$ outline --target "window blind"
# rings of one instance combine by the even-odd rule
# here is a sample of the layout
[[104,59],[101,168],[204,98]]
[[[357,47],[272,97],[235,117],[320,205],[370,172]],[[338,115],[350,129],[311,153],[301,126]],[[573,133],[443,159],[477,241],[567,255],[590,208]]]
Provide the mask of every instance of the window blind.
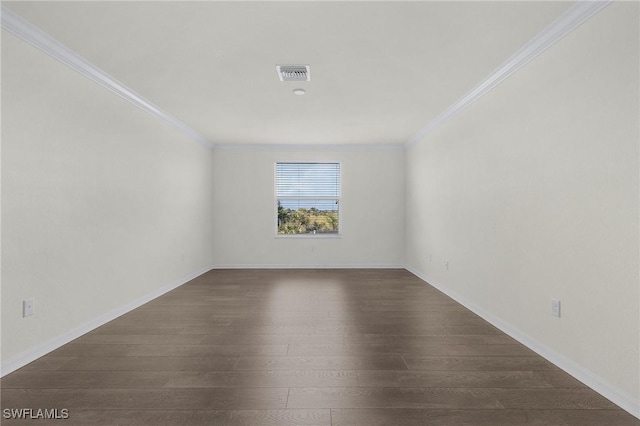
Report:
[[277,163],[276,168],[276,191],[278,197],[315,198],[330,197],[334,199],[340,197],[340,163]]

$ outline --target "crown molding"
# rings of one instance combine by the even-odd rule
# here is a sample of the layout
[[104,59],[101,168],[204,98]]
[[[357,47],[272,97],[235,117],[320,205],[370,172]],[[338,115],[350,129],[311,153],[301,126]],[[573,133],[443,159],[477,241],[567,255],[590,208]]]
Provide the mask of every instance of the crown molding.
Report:
[[105,72],[19,15],[2,5],[1,10],[1,27],[11,34],[28,43],[103,87],[107,89],[146,112],[170,125],[195,141],[211,149],[215,146],[206,138],[184,123],[163,110]]
[[512,74],[524,66],[604,8],[609,4],[610,0],[603,1],[577,0],[574,5],[532,39],[509,58],[486,78],[456,102],[439,115],[429,124],[421,129],[406,143],[407,148],[421,140],[495,87]]

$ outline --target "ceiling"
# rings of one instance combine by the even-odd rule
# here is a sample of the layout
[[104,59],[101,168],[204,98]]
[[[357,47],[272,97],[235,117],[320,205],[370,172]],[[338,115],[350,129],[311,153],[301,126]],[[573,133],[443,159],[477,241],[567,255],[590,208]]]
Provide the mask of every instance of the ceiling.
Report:
[[[2,3],[121,82],[217,144],[403,144],[498,67],[505,60],[571,6],[573,2],[457,2],[297,1],[277,2],[213,1],[67,2],[4,2]],[[311,66],[311,82],[280,82],[274,67],[279,64],[302,64]],[[293,95],[293,88],[305,88],[306,96]]]

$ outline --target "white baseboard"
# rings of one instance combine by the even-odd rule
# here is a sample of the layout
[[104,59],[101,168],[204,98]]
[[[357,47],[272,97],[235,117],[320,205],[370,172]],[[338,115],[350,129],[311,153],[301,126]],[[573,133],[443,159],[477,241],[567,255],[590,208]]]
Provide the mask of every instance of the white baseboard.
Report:
[[81,336],[154,299],[211,270],[211,267],[208,267],[175,281],[118,308],[97,317],[75,328],[46,341],[2,363],[0,367],[0,378],[20,368],[62,346]]
[[448,288],[444,285],[430,279],[423,274],[409,266],[405,266],[405,269],[453,299],[496,327],[558,367],[634,416],[640,419],[640,402],[627,393],[615,387],[599,376],[581,366],[574,361],[553,350],[537,340],[532,338],[525,333],[508,322],[475,305],[469,300]]
[[212,269],[405,269],[405,265],[391,264],[224,264],[212,266]]

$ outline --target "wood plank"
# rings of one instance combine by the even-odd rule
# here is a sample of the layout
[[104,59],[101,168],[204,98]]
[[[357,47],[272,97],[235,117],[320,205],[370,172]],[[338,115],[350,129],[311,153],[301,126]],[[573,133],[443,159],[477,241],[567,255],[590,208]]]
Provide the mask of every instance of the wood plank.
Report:
[[507,345],[487,345],[483,344],[467,345],[442,343],[420,344],[402,344],[394,345],[361,343],[357,344],[290,344],[288,354],[290,356],[316,356],[325,355],[338,356],[361,355],[383,355],[434,356],[499,356],[530,357],[535,354],[524,346],[511,344]]
[[167,325],[163,325],[159,324],[150,326],[146,325],[139,325],[141,321],[134,321],[134,324],[127,324],[119,325],[114,323],[110,323],[95,330],[86,335],[97,334],[105,334],[126,335],[130,334],[135,335],[169,335],[180,334],[184,326],[179,324]]
[[560,388],[544,389],[525,388],[509,389],[496,388],[491,390],[491,394],[506,408],[521,409],[542,409],[546,408],[559,409],[615,409],[616,405],[589,389],[564,389]]
[[449,344],[470,345],[481,344],[479,345],[500,344],[519,344],[515,340],[508,336],[500,334],[476,335],[397,335],[375,334],[350,334],[344,336],[344,344],[362,343],[377,344],[385,344],[393,346],[406,345],[435,344]]
[[386,426],[391,425],[414,426],[441,426],[462,425],[485,426],[512,426],[516,425],[539,426],[565,426],[559,413],[551,411],[533,411],[494,409],[486,410],[458,410],[428,409],[396,409],[369,408],[371,409],[331,409],[332,426]]
[[331,409],[332,426],[353,426],[357,425],[378,426],[398,425],[409,426],[440,426],[463,425],[486,426],[510,426],[517,425],[540,426],[639,426],[640,420],[621,410],[512,410],[508,409],[496,410],[475,410],[385,409],[376,408],[372,409]]
[[223,334],[219,335],[209,335],[203,336],[199,344],[206,345],[237,345],[250,344],[265,345],[296,344],[342,344],[344,341],[343,335],[309,335],[305,334],[301,335],[297,334],[254,334],[234,335]]
[[387,315],[381,316],[377,314],[344,317],[339,315],[329,316],[327,312],[322,315],[315,315],[312,313],[302,314],[292,314],[284,316],[273,316],[268,319],[255,315],[238,318],[233,319],[232,325],[238,327],[268,325],[274,326],[311,325],[342,326],[349,326],[353,327],[374,325],[404,327],[444,325],[449,326],[487,326],[483,323],[479,323],[477,319],[467,317],[463,315],[416,315],[412,316],[402,315]]
[[28,389],[32,388],[43,389],[72,389],[76,388],[83,389],[116,388],[123,389],[156,389],[163,388],[176,373],[171,371],[73,371],[38,371],[20,370],[5,376],[2,380],[2,389]]
[[241,357],[235,369],[238,370],[353,370],[364,369],[368,370],[372,369],[391,370],[406,370],[407,368],[401,357],[395,356],[314,356],[312,357]]
[[183,372],[179,375],[175,375],[167,381],[165,387],[170,388],[248,387],[341,387],[358,386],[358,378],[355,371],[351,370],[285,370],[253,371],[241,371],[203,372]]
[[135,311],[122,317],[120,322],[125,323],[137,323],[142,324],[147,323],[152,324],[156,322],[163,321],[207,321],[218,318],[244,318],[250,316],[252,312],[245,312],[231,309],[223,311],[219,310],[215,311],[210,311],[192,312],[187,309],[183,309],[182,311],[178,310],[174,312],[154,311]]
[[504,408],[492,394],[485,389],[443,388],[369,388],[360,387],[356,388],[290,388],[287,408],[418,408],[443,408],[490,409]]
[[288,356],[341,356],[386,355],[400,355],[400,353],[387,344],[365,344],[293,344],[289,345]]
[[152,409],[177,410],[195,410],[204,407],[211,409],[282,409],[286,407],[288,388],[218,388],[176,389],[171,389],[2,389],[2,406],[7,407],[58,407],[72,409],[125,409],[148,410]]
[[233,370],[238,362],[238,358],[234,357],[180,357],[160,356],[136,357],[132,356],[124,357],[97,357],[92,357],[64,358],[68,360],[65,364],[59,367],[60,370],[127,371],[200,371]]
[[303,334],[315,334],[315,325],[309,325],[269,326],[256,326],[236,327],[231,325],[226,327],[193,327],[187,326],[182,329],[180,334],[219,334],[242,335],[271,334],[288,335],[292,334],[296,335]]
[[206,336],[200,335],[186,335],[175,334],[169,335],[155,334],[101,334],[91,333],[74,340],[74,344],[130,344],[171,345],[194,345],[201,344],[202,339]]
[[53,370],[57,370],[71,361],[77,359],[74,357],[57,357],[49,355],[46,355],[30,363],[21,369],[19,370],[35,370],[42,371]]
[[551,388],[560,383],[566,387],[585,387],[575,380],[567,380],[566,373],[559,371],[461,371],[457,370],[447,371],[356,371],[360,386],[369,387],[443,387],[486,388],[490,387],[505,388]]
[[559,410],[558,415],[567,426],[601,426],[605,425],[626,426],[640,426],[640,420],[634,417],[630,414],[620,409],[605,410],[594,409],[586,410]]
[[525,357],[475,356],[468,357],[440,356],[403,356],[409,370],[448,370],[469,371],[484,370],[488,371],[499,370],[507,371],[526,370],[551,370],[558,369],[554,365],[538,356]]
[[[188,326],[216,326],[218,327],[231,325],[234,321],[239,320],[237,316],[215,316],[201,319],[175,319],[159,318],[154,320],[151,327],[160,328],[182,328]],[[128,317],[121,317],[102,327],[116,326],[139,327],[140,325],[140,321],[134,318]],[[240,319],[244,319],[244,316]]]
[[[417,303],[406,303],[408,304],[390,306],[386,305],[378,306],[372,306],[360,305],[360,309],[365,312],[396,312],[419,311],[424,311],[426,305]],[[460,305],[456,305],[452,303],[439,303],[437,304],[429,304],[428,309],[432,312],[464,312],[465,308]]]
[[117,345],[105,344],[81,344],[71,343],[51,353],[54,356],[68,356],[87,357],[96,356],[100,357],[109,356],[161,356],[184,357],[208,357],[278,355],[283,355],[287,353],[288,345],[141,345],[121,344]]
[[394,335],[473,335],[496,334],[503,334],[498,330],[490,325],[474,326],[453,326],[444,324],[440,325],[426,326],[420,325],[411,327],[395,326],[382,326],[374,324],[363,326],[346,326],[324,325],[325,324],[316,326],[316,334],[343,334],[347,335],[356,334],[371,334]]
[[[69,419],[57,421],[66,426],[112,426],[116,425],[139,426],[174,426],[178,425],[195,426],[331,426],[330,410],[308,409],[295,410],[291,409],[271,410],[208,410],[203,409],[195,410],[97,410],[75,409],[71,411]],[[27,424],[45,424],[41,421],[25,422],[12,420],[10,424],[20,425]]]

